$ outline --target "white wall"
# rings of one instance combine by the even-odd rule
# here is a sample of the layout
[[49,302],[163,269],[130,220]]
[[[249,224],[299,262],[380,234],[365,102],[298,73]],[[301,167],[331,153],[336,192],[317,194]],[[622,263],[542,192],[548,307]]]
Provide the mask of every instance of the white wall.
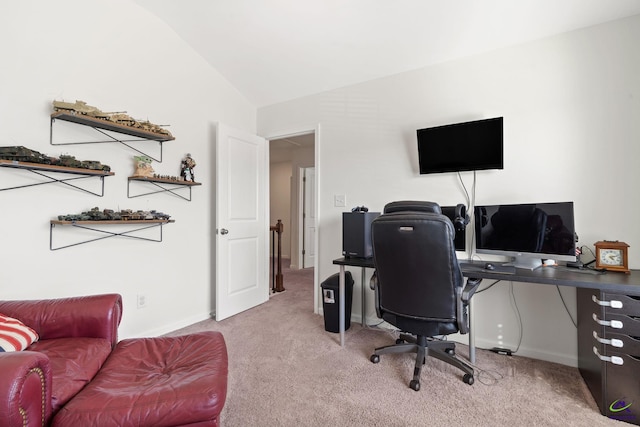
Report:
[[[214,207],[213,169],[211,165],[214,123],[218,121],[251,132],[256,132],[256,109],[159,19],[128,0],[62,0],[54,2],[38,0],[25,2],[3,2],[0,8],[0,51],[3,57],[0,72],[0,146],[22,145],[52,156],[68,153],[82,160],[98,160],[111,166],[116,176],[105,178],[105,195],[101,198],[54,184],[0,192],[0,299],[47,298],[118,291],[124,298],[124,316],[120,330],[121,337],[162,333],[206,318],[211,310],[213,267],[211,256],[213,238],[211,217]],[[177,140],[164,143],[164,162],[152,164],[156,172],[177,176],[181,159],[190,152],[196,161],[195,178],[204,185],[193,188],[193,202],[164,194],[127,199],[127,177],[133,173],[133,151],[119,144],[101,144],[54,146],[49,144],[49,120],[53,99],[71,101],[81,99],[106,111],[126,110],[133,117],[167,125]],[[94,207],[119,209],[156,209],[169,213],[176,222],[164,227],[162,243],[113,238],[57,251],[49,251],[49,221],[60,214],[77,213]],[[0,167],[0,187],[4,188],[24,179],[20,172]],[[136,296],[139,292],[147,296],[147,308],[136,309]],[[68,231],[55,229],[56,236],[64,236]]]
[[[318,143],[317,176],[319,183],[318,276],[321,280],[338,270],[331,261],[341,255],[341,208],[333,207],[334,194],[346,194],[348,207],[364,205],[377,212],[389,201],[407,199],[434,200],[445,206],[465,201],[455,174],[419,176],[415,132],[417,128],[504,115],[505,123],[505,170],[478,172],[476,204],[561,201],[574,200],[579,244],[589,246],[601,239],[620,239],[630,244],[630,267],[640,269],[640,230],[632,224],[640,206],[640,197],[634,187],[640,177],[637,165],[640,152],[640,50],[636,47],[640,36],[640,16],[626,19],[466,59],[447,63],[258,109],[258,133],[264,135],[309,123],[319,123],[323,130]],[[577,363],[576,331],[553,287],[514,283],[514,293],[525,326],[520,353],[572,365]],[[520,332],[510,301],[508,281],[475,298],[475,325],[479,347],[489,347],[500,344],[515,349]],[[359,278],[355,277],[353,319],[360,313]],[[575,290],[563,289],[571,314],[575,317]],[[376,320],[371,293],[367,300],[369,322]],[[468,188],[471,184],[472,173],[462,174]]]
[[[291,259],[291,237],[292,233],[291,208],[291,196],[292,164],[290,161],[270,163],[270,225],[275,225],[279,219],[283,222],[283,232],[281,238],[281,254],[283,258]],[[277,250],[277,240],[276,242],[276,252]]]

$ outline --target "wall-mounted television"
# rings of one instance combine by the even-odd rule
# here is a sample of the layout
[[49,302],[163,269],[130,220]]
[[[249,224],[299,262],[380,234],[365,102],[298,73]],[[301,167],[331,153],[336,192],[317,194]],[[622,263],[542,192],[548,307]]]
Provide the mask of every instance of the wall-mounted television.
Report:
[[513,258],[513,264],[518,268],[534,269],[541,265],[541,259],[549,259],[572,262],[576,261],[575,227],[574,222],[574,207],[573,202],[508,204],[496,205],[476,205],[474,210],[476,253],[508,256]]
[[417,134],[420,174],[496,169],[503,169],[503,117],[497,117],[488,119],[458,123],[421,129],[417,130]]

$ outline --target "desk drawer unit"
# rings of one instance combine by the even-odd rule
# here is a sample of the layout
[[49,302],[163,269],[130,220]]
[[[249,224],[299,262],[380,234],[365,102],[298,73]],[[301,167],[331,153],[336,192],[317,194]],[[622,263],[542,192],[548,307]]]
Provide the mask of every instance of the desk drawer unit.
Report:
[[590,289],[578,288],[577,292],[578,314],[578,335],[579,369],[597,403],[602,414],[610,418],[640,425],[640,296],[613,293]]

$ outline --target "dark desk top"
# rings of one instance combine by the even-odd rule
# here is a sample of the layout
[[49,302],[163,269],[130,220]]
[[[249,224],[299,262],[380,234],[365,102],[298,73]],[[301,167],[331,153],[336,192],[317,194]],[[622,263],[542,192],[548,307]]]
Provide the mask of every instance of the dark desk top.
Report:
[[358,267],[375,268],[375,264],[374,263],[373,258],[365,258],[345,257],[333,260],[333,264],[337,265],[341,265]]
[[[574,287],[581,288],[598,289],[611,292],[616,292],[640,295],[640,270],[632,270],[630,274],[626,274],[618,272],[609,272],[601,273],[590,270],[581,270],[568,268],[563,266],[553,267],[540,267],[534,270],[516,269],[515,274],[506,274],[483,269],[486,261],[470,261],[460,260],[460,266],[464,276],[478,278],[494,280],[505,280],[510,281]],[[344,258],[334,259],[333,264],[356,267],[375,268],[373,258]]]

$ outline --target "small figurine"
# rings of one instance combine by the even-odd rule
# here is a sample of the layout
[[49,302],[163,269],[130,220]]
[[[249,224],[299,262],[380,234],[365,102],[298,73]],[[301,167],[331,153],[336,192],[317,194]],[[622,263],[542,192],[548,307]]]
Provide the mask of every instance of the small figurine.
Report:
[[152,161],[153,160],[146,156],[134,156],[134,161],[136,169],[133,176],[138,177],[143,177],[152,178],[154,175],[154,171],[151,165]]
[[183,177],[185,181],[195,182],[195,177],[193,169],[196,165],[196,163],[192,158],[190,153],[187,153],[185,158],[181,161],[181,177]]

